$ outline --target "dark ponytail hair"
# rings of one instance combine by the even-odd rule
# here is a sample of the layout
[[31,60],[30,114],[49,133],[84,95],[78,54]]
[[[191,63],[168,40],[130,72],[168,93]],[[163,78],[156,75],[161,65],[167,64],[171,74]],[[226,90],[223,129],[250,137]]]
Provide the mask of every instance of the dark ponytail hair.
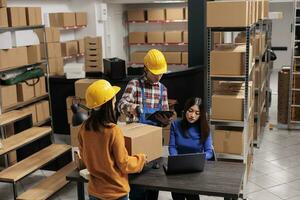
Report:
[[91,131],[100,132],[104,129],[102,128],[109,128],[111,123],[116,123],[117,121],[117,119],[115,111],[113,107],[113,99],[111,99],[111,100],[102,105],[99,109],[92,109],[89,117],[86,121],[84,126],[87,131]]
[[206,115],[206,112],[203,105],[202,100],[201,98],[197,97],[192,97],[194,98],[189,98],[186,102],[184,106],[183,115],[182,117],[181,128],[185,137],[190,137],[190,135],[188,131],[188,127],[190,123],[188,122],[186,117],[186,113],[192,106],[197,105],[199,106],[200,113],[200,117],[199,118],[195,123],[197,126],[198,124],[199,129],[201,132],[200,142],[203,143],[205,142],[208,137],[210,133],[210,131]]

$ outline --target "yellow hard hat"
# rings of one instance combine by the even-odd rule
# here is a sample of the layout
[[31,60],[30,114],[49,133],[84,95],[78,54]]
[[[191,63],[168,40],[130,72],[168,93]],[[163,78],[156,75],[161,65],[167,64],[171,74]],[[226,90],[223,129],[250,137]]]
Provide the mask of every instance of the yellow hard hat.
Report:
[[167,72],[167,65],[166,60],[162,52],[156,49],[150,49],[147,54],[144,58],[144,64],[149,71],[156,75],[158,75],[163,74]]
[[100,106],[104,104],[110,100],[120,91],[120,87],[115,86],[111,86],[111,84],[107,81],[102,79],[97,81],[96,81],[93,83],[87,88],[85,96],[86,100],[86,106],[90,109],[92,109]]

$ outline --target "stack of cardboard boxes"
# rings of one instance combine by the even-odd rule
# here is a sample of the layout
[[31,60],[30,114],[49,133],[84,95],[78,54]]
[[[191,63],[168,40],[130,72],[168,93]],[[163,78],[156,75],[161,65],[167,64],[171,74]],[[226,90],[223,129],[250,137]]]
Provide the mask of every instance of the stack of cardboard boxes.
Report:
[[87,37],[84,39],[85,51],[85,71],[88,72],[103,72],[102,45],[102,38],[100,37],[91,38],[93,37]]
[[52,27],[61,27],[65,28],[72,27],[76,27],[87,26],[87,13],[85,12],[63,12],[59,13],[49,13],[49,19],[51,28]]
[[[163,53],[165,57],[168,64],[187,64],[188,62],[188,52],[179,52],[173,51],[175,52],[168,51],[164,51],[161,53]],[[144,60],[145,55],[146,57],[147,52],[137,51],[132,53],[130,58],[130,62],[136,64],[143,64]]]

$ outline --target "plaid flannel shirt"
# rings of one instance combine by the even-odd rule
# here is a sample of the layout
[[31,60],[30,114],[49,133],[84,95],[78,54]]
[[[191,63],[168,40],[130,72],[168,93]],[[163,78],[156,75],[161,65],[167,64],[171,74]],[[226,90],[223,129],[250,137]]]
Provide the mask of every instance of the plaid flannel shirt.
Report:
[[[147,107],[152,108],[157,108],[159,107],[160,95],[160,88],[161,86],[163,90],[162,95],[162,109],[160,110],[169,110],[168,102],[167,89],[162,83],[152,84],[148,83],[147,81],[145,75],[141,80],[142,86],[144,89],[144,93],[145,97],[144,101],[146,102]],[[127,114],[127,110],[129,109],[132,104],[137,104],[141,106],[142,108],[143,102],[141,90],[141,86],[138,79],[133,79],[128,83],[124,93],[120,101],[119,100],[118,108],[119,112],[126,114]]]

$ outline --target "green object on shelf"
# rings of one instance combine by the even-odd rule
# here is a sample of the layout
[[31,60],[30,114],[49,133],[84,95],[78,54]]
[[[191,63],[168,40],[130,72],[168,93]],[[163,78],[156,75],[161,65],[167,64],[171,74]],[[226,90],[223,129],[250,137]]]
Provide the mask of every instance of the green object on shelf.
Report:
[[[38,77],[44,76],[44,73],[42,69],[40,68],[34,68],[36,69],[32,69],[25,72],[16,76],[16,77],[8,79],[3,81],[4,85],[13,85],[22,82],[26,82],[26,80],[36,78],[40,78]],[[37,83],[40,80],[38,79],[33,85]],[[29,85],[28,82],[27,84]]]

